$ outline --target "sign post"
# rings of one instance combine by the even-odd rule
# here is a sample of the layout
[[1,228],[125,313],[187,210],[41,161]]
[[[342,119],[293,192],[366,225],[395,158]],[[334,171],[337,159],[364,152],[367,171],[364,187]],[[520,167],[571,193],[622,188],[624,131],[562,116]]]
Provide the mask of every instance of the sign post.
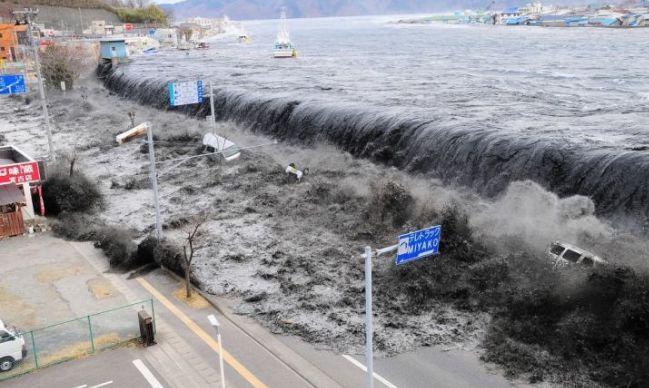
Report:
[[[375,254],[377,257],[386,253],[397,251],[397,255],[395,259],[395,264],[398,265],[408,262],[413,261],[439,253],[439,245],[441,237],[441,226],[438,225],[399,236],[399,244],[376,250]],[[370,246],[366,246],[364,253],[361,257],[365,258],[365,297],[366,319],[366,342],[367,388],[373,388],[374,384],[373,359],[372,285],[372,258],[374,254]]]
[[211,123],[212,131],[216,133],[216,122],[214,108],[214,99],[213,84],[211,80],[209,83],[210,93],[210,97],[209,95],[210,101],[210,105]]

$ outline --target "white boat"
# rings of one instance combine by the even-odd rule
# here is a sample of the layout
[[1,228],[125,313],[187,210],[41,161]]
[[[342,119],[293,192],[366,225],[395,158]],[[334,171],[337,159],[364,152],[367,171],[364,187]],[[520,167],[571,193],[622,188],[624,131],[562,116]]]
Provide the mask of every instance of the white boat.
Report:
[[274,58],[290,58],[297,57],[297,51],[295,47],[290,40],[290,38],[286,22],[286,15],[284,10],[283,10],[280,17],[280,29],[277,35],[277,38],[274,45]]
[[248,43],[250,42],[250,38],[248,34],[243,26],[243,24],[241,24],[239,29],[238,40],[239,43]]

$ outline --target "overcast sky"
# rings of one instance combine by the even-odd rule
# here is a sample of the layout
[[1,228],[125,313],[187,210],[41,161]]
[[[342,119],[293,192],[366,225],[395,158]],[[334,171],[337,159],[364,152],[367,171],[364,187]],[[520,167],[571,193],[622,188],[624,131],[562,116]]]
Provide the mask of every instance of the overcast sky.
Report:
[[162,4],[169,3],[176,3],[184,0],[150,0],[154,3]]

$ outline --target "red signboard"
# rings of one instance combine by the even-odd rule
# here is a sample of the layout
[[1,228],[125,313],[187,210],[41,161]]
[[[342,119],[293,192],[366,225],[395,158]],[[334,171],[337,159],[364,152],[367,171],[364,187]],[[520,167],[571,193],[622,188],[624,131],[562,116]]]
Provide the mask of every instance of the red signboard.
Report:
[[0,184],[5,184],[12,183],[19,184],[32,182],[36,182],[40,180],[40,174],[37,161],[13,164],[0,166]]

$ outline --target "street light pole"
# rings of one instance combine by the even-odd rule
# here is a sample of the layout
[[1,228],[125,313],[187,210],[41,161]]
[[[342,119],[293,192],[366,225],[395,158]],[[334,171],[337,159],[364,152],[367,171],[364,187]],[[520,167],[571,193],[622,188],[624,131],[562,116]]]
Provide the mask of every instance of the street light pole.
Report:
[[18,11],[14,12],[14,15],[23,15],[28,25],[28,37],[29,45],[33,50],[38,81],[42,107],[44,116],[48,140],[49,152],[49,159],[55,160],[52,136],[51,126],[44,87],[38,50],[39,49],[38,45],[34,45],[33,38],[32,19],[32,15],[35,16],[38,14],[38,9],[34,10],[30,8],[25,8],[24,11]]
[[162,235],[161,218],[157,177],[155,154],[153,138],[152,124],[149,122],[145,122],[128,130],[116,136],[116,140],[119,145],[135,137],[143,135],[145,131],[147,133],[150,175],[152,189],[154,197],[155,215],[156,224],[155,222],[156,239],[160,241]]
[[150,175],[154,197],[155,214],[156,222],[156,238],[159,242],[162,234],[161,219],[161,215],[159,203],[159,195],[157,181],[157,177],[155,157],[152,128],[152,124],[147,123],[147,134],[149,154],[150,170]]
[[221,388],[225,388],[224,368],[223,359],[223,353],[221,337],[220,330],[220,324],[214,314],[210,314],[208,317],[209,322],[215,329],[217,333],[217,340],[219,348],[219,362],[220,368],[221,384]]
[[373,340],[372,313],[372,252],[371,247],[367,246],[365,248],[365,297],[366,319],[366,353],[367,375],[367,388],[373,388]]

